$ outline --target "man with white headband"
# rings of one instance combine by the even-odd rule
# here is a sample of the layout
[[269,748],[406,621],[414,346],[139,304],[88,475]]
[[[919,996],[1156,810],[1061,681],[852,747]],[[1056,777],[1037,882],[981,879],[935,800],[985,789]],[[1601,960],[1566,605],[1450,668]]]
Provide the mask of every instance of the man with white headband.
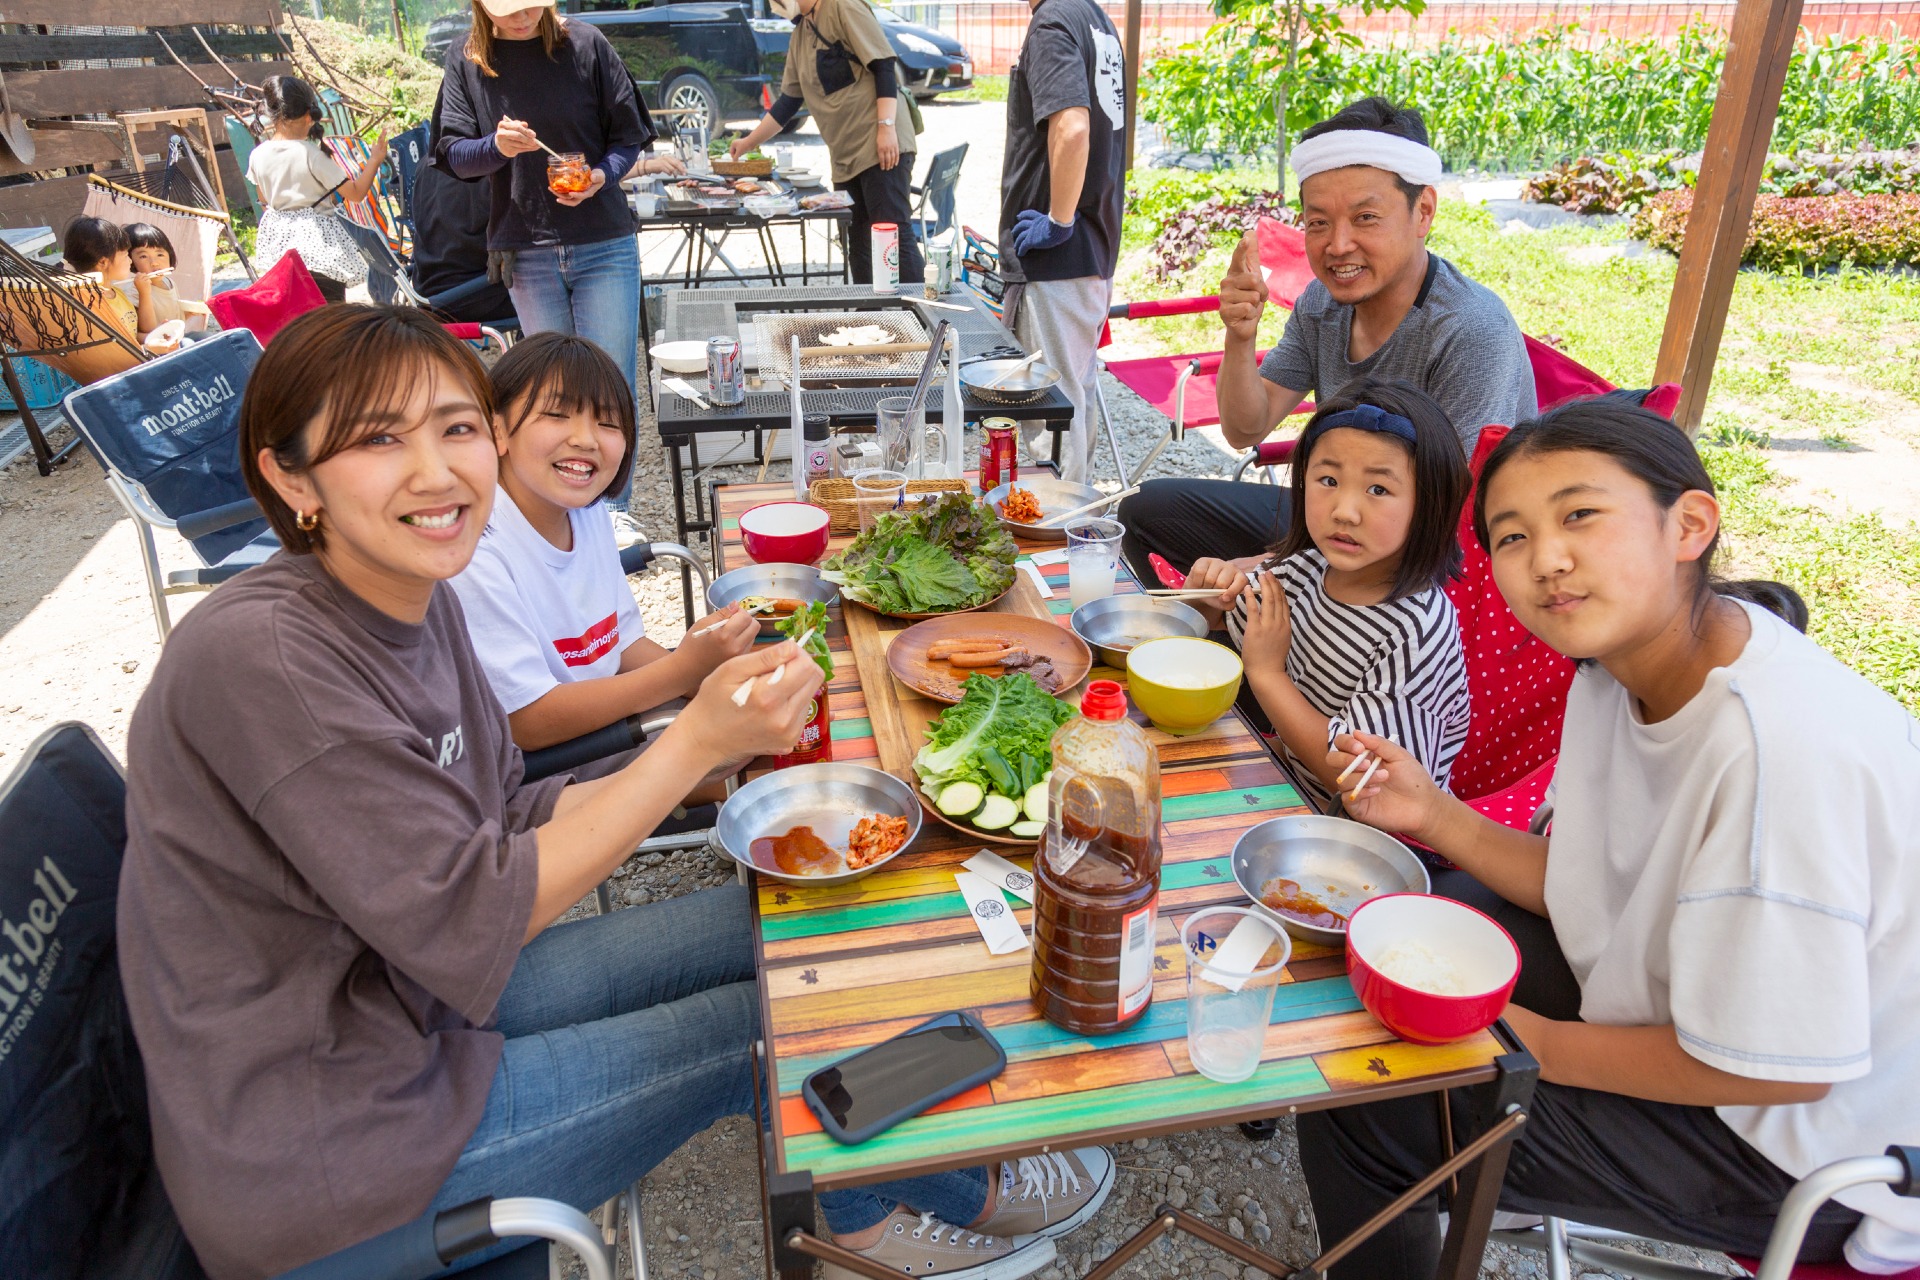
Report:
[[[1268,298],[1251,232],[1238,247],[1219,291],[1226,342],[1216,390],[1223,434],[1232,448],[1258,445],[1305,398],[1327,399],[1359,375],[1412,383],[1433,397],[1446,412],[1470,458],[1482,426],[1520,422],[1537,413],[1533,379],[1520,329],[1499,297],[1426,248],[1443,169],[1418,112],[1375,97],[1361,100],[1305,131],[1292,153],[1308,255],[1315,277],[1297,300],[1278,345],[1256,362],[1256,331]],[[1147,554],[1157,552],[1183,570],[1202,555],[1228,559],[1260,557],[1284,524],[1285,487],[1181,479],[1151,481],[1120,506],[1128,558],[1138,576],[1151,577]]]

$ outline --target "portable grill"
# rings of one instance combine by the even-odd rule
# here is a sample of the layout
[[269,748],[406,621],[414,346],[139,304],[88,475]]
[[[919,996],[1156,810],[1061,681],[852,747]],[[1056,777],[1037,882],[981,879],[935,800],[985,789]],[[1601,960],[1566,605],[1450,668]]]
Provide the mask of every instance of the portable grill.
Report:
[[[753,320],[761,375],[787,381],[791,373],[791,339],[797,336],[803,348],[826,346],[825,337],[845,328],[877,327],[888,332],[890,341],[925,344],[930,336],[917,314],[903,309],[870,309],[796,314],[755,314]],[[925,358],[925,350],[892,353],[812,356],[803,357],[801,375],[805,381],[915,379]]]

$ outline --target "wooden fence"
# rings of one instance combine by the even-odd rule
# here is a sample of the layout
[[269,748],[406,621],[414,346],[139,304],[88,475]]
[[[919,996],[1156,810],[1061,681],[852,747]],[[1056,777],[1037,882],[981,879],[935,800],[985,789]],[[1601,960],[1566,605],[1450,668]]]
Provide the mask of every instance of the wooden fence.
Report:
[[[35,146],[35,158],[27,164],[0,148],[0,227],[52,226],[56,233],[83,208],[87,173],[127,173],[122,140],[107,131],[61,127],[59,121],[111,121],[119,113],[185,107],[207,107],[222,177],[230,200],[243,200],[240,175],[225,142],[224,117],[195,82],[194,74],[219,88],[231,88],[229,79],[195,36],[196,29],[210,48],[254,84],[267,76],[292,72],[278,30],[283,18],[278,0],[11,0],[0,7],[0,71],[15,114],[27,117]],[[149,166],[164,157],[166,129],[151,129],[136,135]],[[166,52],[169,45],[193,70],[182,69]]]

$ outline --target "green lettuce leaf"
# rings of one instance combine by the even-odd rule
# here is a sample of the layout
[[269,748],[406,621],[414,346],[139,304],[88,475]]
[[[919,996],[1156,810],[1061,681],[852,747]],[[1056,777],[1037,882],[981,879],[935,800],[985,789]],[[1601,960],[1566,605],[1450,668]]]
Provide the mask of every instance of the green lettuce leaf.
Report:
[[939,612],[977,606],[1001,594],[1013,581],[1018,546],[982,503],[963,493],[948,493],[903,512],[889,512],[823,567],[823,576],[857,600],[893,612]]
[[980,762],[981,750],[991,746],[1010,762],[1025,754],[1051,767],[1050,741],[1056,729],[1076,714],[1074,707],[1046,693],[1025,673],[1017,672],[998,677],[975,674],[967,679],[962,700],[945,711],[930,727],[928,740],[913,763],[922,783],[935,788],[957,781],[972,781],[987,790],[998,790]]

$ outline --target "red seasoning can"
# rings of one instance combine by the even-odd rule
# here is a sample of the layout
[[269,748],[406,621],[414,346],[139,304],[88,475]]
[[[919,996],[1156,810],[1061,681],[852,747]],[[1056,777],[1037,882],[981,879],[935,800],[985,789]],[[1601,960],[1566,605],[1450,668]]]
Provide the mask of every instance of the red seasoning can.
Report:
[[995,416],[983,421],[980,450],[979,483],[983,493],[1017,480],[1017,446],[1014,420]]
[[795,765],[829,762],[833,759],[830,731],[830,714],[827,689],[824,684],[815,694],[812,712],[799,740],[791,750],[775,757],[774,768],[785,768]]

